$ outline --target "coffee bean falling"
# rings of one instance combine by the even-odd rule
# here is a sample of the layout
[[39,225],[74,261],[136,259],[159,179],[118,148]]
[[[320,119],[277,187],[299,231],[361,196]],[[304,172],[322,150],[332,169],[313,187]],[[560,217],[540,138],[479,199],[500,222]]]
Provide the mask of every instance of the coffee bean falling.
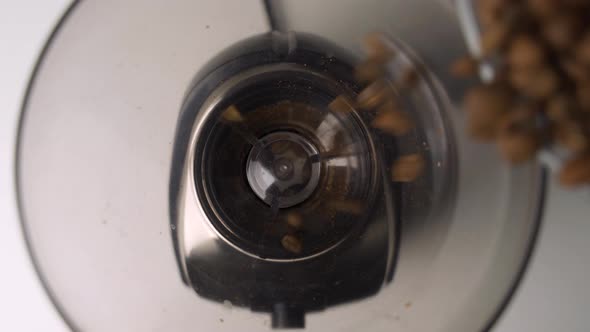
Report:
[[415,180],[421,175],[424,170],[425,166],[425,162],[423,157],[419,154],[412,154],[410,155],[402,156],[395,161],[392,167],[392,180],[399,182],[410,182]]
[[[365,37],[364,44],[367,58],[355,68],[355,76],[359,83],[363,83],[367,86],[358,94],[355,105],[361,110],[375,112],[376,114],[371,124],[372,127],[386,134],[400,136],[408,134],[414,127],[414,123],[410,116],[400,106],[397,95],[398,91],[405,91],[415,88],[421,78],[414,67],[405,68],[399,76],[396,81],[391,81],[387,76],[386,64],[395,57],[395,53],[391,46],[385,42],[385,38],[382,34],[372,33]],[[391,168],[396,169],[396,163],[398,171],[392,173],[392,180],[406,182],[415,180],[425,169],[422,157],[401,157]],[[337,109],[345,108],[346,103],[336,100],[330,105]],[[356,205],[346,204],[348,208]],[[353,213],[356,208],[348,212]],[[344,209],[344,205],[338,209]],[[343,105],[337,108],[336,105]],[[411,158],[419,158],[415,160]]]
[[230,122],[241,122],[244,120],[242,115],[235,105],[230,105],[222,114],[222,118],[227,121]]
[[282,236],[281,243],[284,249],[292,253],[297,254],[301,253],[302,249],[302,242],[297,236],[290,234],[289,234]]

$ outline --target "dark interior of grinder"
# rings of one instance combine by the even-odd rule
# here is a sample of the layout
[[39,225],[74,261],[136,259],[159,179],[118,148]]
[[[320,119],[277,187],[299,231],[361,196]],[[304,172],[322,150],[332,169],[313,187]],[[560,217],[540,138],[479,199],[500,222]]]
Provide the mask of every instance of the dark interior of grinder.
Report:
[[335,245],[351,232],[358,223],[372,188],[370,148],[358,119],[351,114],[335,114],[326,107],[334,97],[319,81],[304,71],[297,68],[285,70],[278,68],[257,78],[256,86],[248,89],[227,101],[232,103],[226,108],[211,128],[204,153],[203,174],[204,188],[212,208],[220,218],[218,227],[231,233],[240,247],[264,258],[297,258],[319,253]]
[[[193,175],[198,201],[210,224],[219,236],[215,250],[192,250],[187,258],[189,281],[200,295],[220,301],[229,300],[234,304],[272,313],[274,327],[303,327],[305,312],[323,309],[327,306],[368,296],[376,292],[383,282],[391,255],[385,254],[390,243],[385,218],[375,217],[384,213],[380,184],[376,149],[362,113],[333,107],[334,99],[342,98],[354,99],[361,88],[355,83],[353,61],[325,41],[308,35],[271,34],[251,39],[223,53],[195,85],[185,104],[185,112],[201,116],[198,135],[194,142]],[[375,233],[375,239],[365,243],[358,240],[370,232]],[[347,273],[351,265],[363,273]]]

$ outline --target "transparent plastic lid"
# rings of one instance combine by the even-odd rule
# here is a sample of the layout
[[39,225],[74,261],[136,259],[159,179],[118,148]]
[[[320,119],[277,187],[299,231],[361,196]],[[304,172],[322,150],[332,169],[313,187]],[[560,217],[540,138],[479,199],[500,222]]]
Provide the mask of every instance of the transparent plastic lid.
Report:
[[[17,158],[17,180],[22,220],[32,256],[48,292],[62,315],[74,330],[91,331],[235,331],[262,331],[274,328],[302,328],[313,331],[480,331],[489,327],[505,306],[524,268],[539,221],[543,187],[541,171],[533,164],[512,168],[502,162],[492,147],[472,142],[463,135],[463,117],[455,102],[465,86],[449,79],[446,64],[465,52],[452,7],[445,1],[304,2],[273,1],[270,10],[285,32],[269,32],[262,2],[244,6],[241,1],[152,3],[77,2],[52,37],[32,80],[22,115]],[[366,56],[360,49],[363,35],[376,30],[384,32],[379,40],[391,51],[378,84],[358,79],[358,70]],[[392,99],[407,117],[408,128],[389,126],[385,115]],[[429,30],[406,17],[429,17]],[[410,69],[413,76],[411,88],[395,85],[407,79]]]

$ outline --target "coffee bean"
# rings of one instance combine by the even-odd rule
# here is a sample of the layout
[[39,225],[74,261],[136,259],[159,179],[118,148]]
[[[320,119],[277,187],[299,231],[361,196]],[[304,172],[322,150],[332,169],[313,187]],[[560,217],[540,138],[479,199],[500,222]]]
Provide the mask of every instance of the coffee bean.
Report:
[[590,154],[587,153],[573,158],[566,162],[560,171],[559,176],[560,183],[564,186],[568,187],[572,187],[584,184],[590,183]]
[[520,69],[518,70],[536,68],[544,66],[545,56],[545,51],[540,43],[534,38],[528,35],[521,35],[514,38],[510,43],[507,55],[507,61],[511,69]]
[[586,66],[590,66],[590,31],[589,31],[584,34],[584,35],[576,47],[575,52],[576,58],[578,62]]
[[566,57],[560,60],[560,67],[571,80],[575,81],[575,83],[582,84],[590,81],[590,69],[573,58]]
[[571,119],[571,115],[573,114],[575,106],[575,99],[572,97],[562,93],[563,94],[557,94],[550,98],[545,107],[545,111],[549,119],[555,122],[565,121]]
[[566,121],[562,121],[556,124],[555,135],[555,140],[561,145],[569,150],[574,153],[582,152],[586,150],[590,147],[588,138],[584,132],[584,130],[578,122],[568,120]]
[[358,215],[362,214],[365,210],[365,205],[362,201],[354,200],[331,200],[326,203],[327,207],[335,210],[341,212],[349,214]]
[[394,96],[394,92],[391,83],[385,80],[381,79],[376,81],[372,83],[359,93],[357,97],[357,103],[360,108],[365,109],[373,109]]
[[552,16],[559,11],[560,3],[561,0],[526,0],[527,10],[533,15],[540,19],[544,19],[548,18]]
[[281,243],[284,249],[292,253],[298,254],[301,253],[302,249],[302,243],[300,239],[294,235],[288,234],[286,236],[285,234],[281,240]]
[[530,130],[512,129],[504,129],[499,131],[497,139],[497,142],[500,153],[503,157],[506,160],[513,163],[521,163],[529,160],[534,157],[535,154],[540,145],[539,135],[534,131]]
[[579,84],[576,88],[576,97],[578,102],[580,106],[583,111],[590,112],[590,82],[588,82],[583,84]]
[[355,78],[358,82],[362,83],[374,81],[383,77],[385,73],[385,69],[382,64],[376,62],[371,60],[365,60],[357,65],[355,68]]
[[403,70],[396,84],[399,89],[404,90],[415,88],[419,81],[420,77],[416,69],[416,68],[411,67]]
[[559,90],[561,82],[559,75],[553,70],[548,67],[541,70],[535,75],[535,79],[533,84],[531,84],[530,89],[525,89],[531,97],[539,99],[545,99],[549,98]]
[[509,1],[503,0],[479,0],[475,2],[474,7],[475,7],[479,20],[482,24],[485,27],[495,23],[501,20],[504,7],[508,5]]
[[534,69],[524,68],[526,69],[515,69],[509,70],[507,74],[510,85],[515,89],[521,92],[527,88],[533,81]]
[[488,140],[495,137],[500,121],[502,115],[510,110],[512,102],[512,97],[507,89],[499,85],[481,85],[470,89],[464,97],[463,108],[467,114],[468,130],[472,137],[484,140]]
[[230,105],[222,114],[222,118],[227,121],[232,122],[240,122],[244,120],[240,112],[235,105]]
[[328,106],[329,109],[334,112],[338,112],[343,113],[352,112],[356,111],[352,101],[347,97],[343,95],[339,95],[341,96],[336,97]]
[[562,14],[556,14],[549,18],[542,26],[542,33],[545,40],[557,51],[565,51],[571,48],[577,40],[582,29],[582,22],[574,15],[567,13]]
[[393,100],[389,100],[379,107],[377,115],[371,124],[374,127],[392,135],[402,135],[406,134],[414,127],[414,123],[406,113],[400,110]]
[[479,65],[478,61],[472,57],[466,56],[456,60],[451,66],[450,72],[454,77],[464,78],[473,76],[477,74],[478,65]]
[[481,45],[482,54],[486,56],[496,52],[504,46],[507,42],[509,38],[510,31],[510,27],[506,24],[502,22],[495,22],[485,28],[481,36]]
[[301,215],[295,212],[291,212],[287,213],[286,218],[287,225],[297,230],[302,228],[303,224],[303,219]]
[[425,162],[423,157],[419,154],[413,154],[400,157],[394,163],[392,167],[392,177],[393,181],[402,182],[410,182],[415,180],[424,172],[425,166]]
[[384,63],[390,60],[394,55],[393,49],[386,44],[384,34],[376,32],[365,35],[364,44],[368,59],[372,62],[380,64]]
[[510,111],[505,114],[501,116],[500,124],[499,125],[499,129],[503,131],[509,131],[513,132],[520,131],[532,131],[536,130],[536,115],[537,117],[536,105],[532,103],[519,103],[513,107]]

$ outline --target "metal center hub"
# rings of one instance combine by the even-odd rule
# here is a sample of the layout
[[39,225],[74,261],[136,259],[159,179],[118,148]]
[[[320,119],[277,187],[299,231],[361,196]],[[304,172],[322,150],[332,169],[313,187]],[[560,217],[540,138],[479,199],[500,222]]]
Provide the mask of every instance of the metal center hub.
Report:
[[274,173],[277,178],[284,181],[289,179],[292,178],[293,174],[294,174],[293,169],[294,168],[293,163],[291,160],[284,158],[276,161],[275,160],[274,167]]
[[273,208],[285,208],[301,203],[311,195],[319,182],[320,174],[320,165],[317,157],[318,151],[315,146],[302,136],[294,132],[283,131],[272,133],[260,138],[257,144],[252,148],[247,159],[246,172],[249,185],[257,196]]

